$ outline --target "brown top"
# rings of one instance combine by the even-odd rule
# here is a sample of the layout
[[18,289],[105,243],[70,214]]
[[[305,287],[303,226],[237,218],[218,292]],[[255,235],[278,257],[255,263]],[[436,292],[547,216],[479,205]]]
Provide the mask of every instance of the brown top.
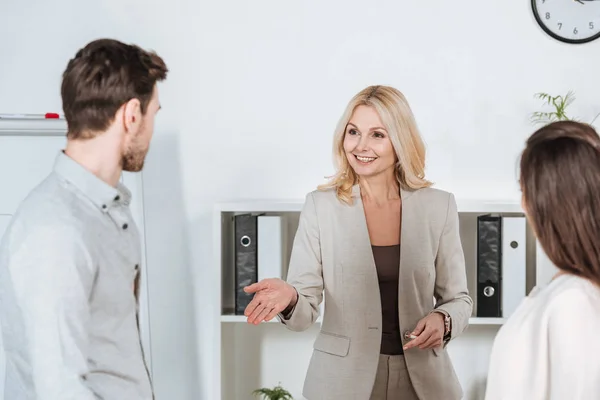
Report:
[[393,355],[403,354],[402,344],[400,334],[398,300],[399,273],[400,251],[400,244],[388,246],[372,246],[373,254],[379,282],[382,311],[382,338],[380,354]]

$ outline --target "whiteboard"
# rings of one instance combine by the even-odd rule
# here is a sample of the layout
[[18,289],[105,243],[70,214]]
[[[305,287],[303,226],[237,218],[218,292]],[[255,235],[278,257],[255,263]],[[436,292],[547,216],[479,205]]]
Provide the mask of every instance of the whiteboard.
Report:
[[[5,384],[6,368],[5,355],[3,345],[3,340],[1,326],[0,327],[0,400],[4,400],[4,388]],[[0,238],[2,237],[10,221],[11,215],[6,215],[0,214]]]
[[[2,190],[0,197],[0,236],[4,232],[11,216],[28,193],[51,172],[58,152],[65,147],[67,126],[65,120],[0,120],[0,186]],[[142,261],[142,275],[139,305],[139,320],[141,340],[149,372],[152,378],[152,362],[148,299],[148,276],[147,272],[142,173],[133,173],[125,172],[120,179],[132,193],[132,200],[130,204],[131,212],[140,232]],[[0,400],[9,400],[3,399],[5,370],[5,360],[0,337]]]

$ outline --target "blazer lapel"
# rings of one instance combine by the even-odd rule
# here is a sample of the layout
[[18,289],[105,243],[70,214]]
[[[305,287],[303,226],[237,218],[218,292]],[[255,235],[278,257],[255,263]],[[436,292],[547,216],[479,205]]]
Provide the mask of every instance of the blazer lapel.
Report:
[[351,243],[352,249],[350,250],[354,272],[367,274],[376,273],[374,258],[372,252],[371,244],[362,199],[360,195],[360,186],[357,184],[352,187],[352,195],[354,202],[350,208],[347,222],[349,230],[354,236]]
[[421,210],[421,206],[417,200],[411,197],[414,192],[402,191],[402,213],[401,236],[400,262],[399,269],[399,294],[398,292],[399,304],[404,305],[399,308],[401,327],[408,329],[414,329],[412,325],[413,321],[409,319],[411,326],[406,326],[406,316],[414,317],[414,309],[409,306],[415,302],[421,292],[427,288],[429,277],[424,275],[427,271],[423,268],[426,254],[428,250],[426,246],[426,238],[428,234],[427,221]]
[[411,237],[410,233],[414,230],[413,222],[410,213],[410,204],[408,204],[407,200],[412,193],[401,188],[401,215],[400,238],[400,249],[399,272],[399,287],[402,287],[402,278],[403,266],[406,262],[408,254],[411,250]]

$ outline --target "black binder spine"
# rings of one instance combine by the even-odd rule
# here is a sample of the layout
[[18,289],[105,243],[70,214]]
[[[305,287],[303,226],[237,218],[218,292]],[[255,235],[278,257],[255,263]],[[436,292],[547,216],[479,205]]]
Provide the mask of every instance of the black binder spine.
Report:
[[502,295],[501,290],[502,272],[501,268],[502,264],[502,220],[500,216],[495,216],[489,214],[479,216],[477,220],[477,236],[478,240],[477,245],[477,317],[502,317],[501,299]]
[[255,295],[244,292],[244,287],[257,282],[258,275],[257,264],[257,216],[249,214],[243,214],[234,216],[235,220],[235,315],[244,315],[245,309]]

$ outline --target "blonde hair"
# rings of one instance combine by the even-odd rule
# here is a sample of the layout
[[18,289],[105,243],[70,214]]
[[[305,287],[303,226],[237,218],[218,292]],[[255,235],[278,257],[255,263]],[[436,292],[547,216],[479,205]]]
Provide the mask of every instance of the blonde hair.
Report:
[[413,190],[431,186],[431,182],[425,179],[425,146],[421,137],[413,114],[406,99],[402,93],[393,87],[376,85],[368,87],[362,90],[351,99],[337,125],[334,137],[333,154],[337,172],[331,177],[329,182],[319,186],[319,190],[335,189],[337,197],[342,201],[348,204],[352,204],[352,187],[358,183],[358,177],[348,162],[343,145],[347,125],[356,107],[363,105],[372,107],[379,115],[388,134],[398,159],[395,171],[396,178],[401,188]]

